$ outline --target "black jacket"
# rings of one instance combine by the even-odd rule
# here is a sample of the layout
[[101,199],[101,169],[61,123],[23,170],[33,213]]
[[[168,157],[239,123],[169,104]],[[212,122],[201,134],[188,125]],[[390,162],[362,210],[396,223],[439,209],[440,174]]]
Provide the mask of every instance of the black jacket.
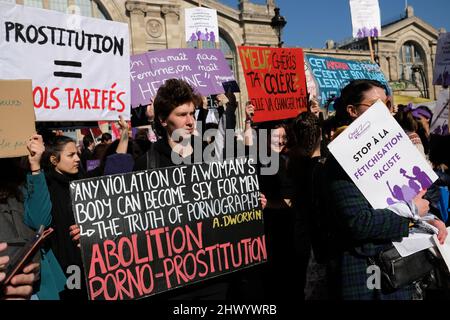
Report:
[[83,299],[87,298],[87,293],[85,285],[84,271],[81,256],[81,252],[76,243],[71,239],[69,227],[75,224],[75,220],[72,208],[72,203],[70,195],[70,189],[69,185],[71,181],[80,177],[76,176],[71,176],[58,173],[54,170],[50,170],[46,175],[47,183],[52,204],[52,226],[54,230],[54,235],[50,238],[51,246],[56,258],[60,264],[67,277],[73,276],[73,273],[67,273],[67,268],[74,265],[79,267],[81,272],[81,290],[67,290],[68,295],[67,298],[72,297],[76,299]]

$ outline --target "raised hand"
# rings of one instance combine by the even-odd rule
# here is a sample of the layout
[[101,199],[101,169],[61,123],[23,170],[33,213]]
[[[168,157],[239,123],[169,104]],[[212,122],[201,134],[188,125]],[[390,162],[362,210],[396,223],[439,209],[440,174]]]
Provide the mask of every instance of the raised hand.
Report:
[[40,169],[40,162],[43,154],[45,150],[45,147],[43,141],[42,136],[37,134],[33,134],[27,142],[27,148],[29,152],[30,153],[28,157],[31,171],[36,171]]

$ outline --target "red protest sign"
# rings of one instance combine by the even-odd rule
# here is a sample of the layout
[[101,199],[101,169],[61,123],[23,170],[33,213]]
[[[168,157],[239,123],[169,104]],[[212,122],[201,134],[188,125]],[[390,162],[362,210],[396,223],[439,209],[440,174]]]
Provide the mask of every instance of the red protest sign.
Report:
[[255,108],[254,122],[262,122],[292,118],[296,116],[301,112],[307,110],[307,94],[304,67],[304,58],[302,49],[284,48],[246,47],[239,47],[239,52],[244,73],[249,97]]

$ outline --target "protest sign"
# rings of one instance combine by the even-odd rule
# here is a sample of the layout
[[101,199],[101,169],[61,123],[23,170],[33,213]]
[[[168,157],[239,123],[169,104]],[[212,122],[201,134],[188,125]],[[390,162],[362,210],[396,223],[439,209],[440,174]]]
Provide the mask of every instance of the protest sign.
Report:
[[430,132],[434,134],[441,135],[449,135],[449,107],[450,97],[448,89],[442,89],[439,94],[437,101],[433,110],[433,118],[430,127]]
[[427,189],[438,178],[426,160],[412,143],[407,135],[391,115],[388,109],[382,102],[378,101],[366,111],[329,144],[328,148],[339,163],[372,206],[376,209],[385,208],[390,205],[403,200],[410,201],[418,194],[421,189]]
[[255,108],[254,122],[260,122],[293,118],[303,111],[307,111],[307,96],[304,61],[303,53],[302,49],[282,48],[248,47],[239,47],[239,51],[241,62],[243,68],[249,97]]
[[366,79],[377,80],[386,86],[389,91],[389,86],[385,78],[378,65],[373,63],[340,59],[306,54],[306,59],[316,82],[319,92],[317,93],[321,106],[324,107],[328,99],[340,96],[340,92],[351,80],[362,79]]
[[220,163],[216,162],[173,167],[75,181],[71,183],[71,195],[75,219],[81,230],[81,250],[90,300],[124,300],[135,299],[159,293],[221,275],[264,262],[267,258],[263,221],[259,198],[259,187],[255,165],[244,157]]
[[219,34],[217,14],[217,10],[201,7],[197,7],[193,8],[185,8],[185,36],[186,42],[208,41],[214,43],[219,41]]
[[380,11],[379,7],[378,0],[350,0],[351,15],[352,19],[353,36],[354,38],[377,37],[381,36],[381,26]]
[[46,10],[25,6],[4,3],[0,3],[0,79],[32,79],[35,113],[38,121],[56,121],[117,120],[120,114],[126,119],[130,118],[129,85],[129,40],[127,24],[61,13],[53,10]]
[[235,80],[231,70],[222,52],[218,49],[196,49],[189,48],[185,49],[172,49],[150,52],[131,56],[131,63],[130,71],[131,79],[131,103],[133,107],[149,104],[150,99],[155,96],[158,89],[167,79],[176,78],[184,80],[200,93],[205,96],[212,94],[224,93],[223,82]]
[[445,33],[441,33],[439,36],[436,54],[435,64],[433,76],[433,85],[437,85],[448,86],[450,85],[450,32]]
[[24,156],[29,154],[26,144],[31,135],[35,133],[35,117],[33,109],[32,90],[32,85],[31,80],[0,80],[0,158],[17,157]]
[[87,160],[86,163],[87,168],[86,169],[87,172],[91,171],[95,169],[100,166],[101,160]]

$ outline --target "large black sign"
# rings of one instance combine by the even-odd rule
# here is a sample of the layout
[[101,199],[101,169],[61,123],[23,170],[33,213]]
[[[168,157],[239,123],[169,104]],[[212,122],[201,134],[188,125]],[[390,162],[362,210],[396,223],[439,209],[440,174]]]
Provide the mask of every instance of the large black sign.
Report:
[[228,161],[181,166],[116,175],[76,181],[71,184],[71,194],[75,219],[81,230],[81,248],[90,299],[96,300],[134,299],[151,295],[258,264],[267,260],[263,221],[259,198],[259,185],[254,164],[245,158]]

